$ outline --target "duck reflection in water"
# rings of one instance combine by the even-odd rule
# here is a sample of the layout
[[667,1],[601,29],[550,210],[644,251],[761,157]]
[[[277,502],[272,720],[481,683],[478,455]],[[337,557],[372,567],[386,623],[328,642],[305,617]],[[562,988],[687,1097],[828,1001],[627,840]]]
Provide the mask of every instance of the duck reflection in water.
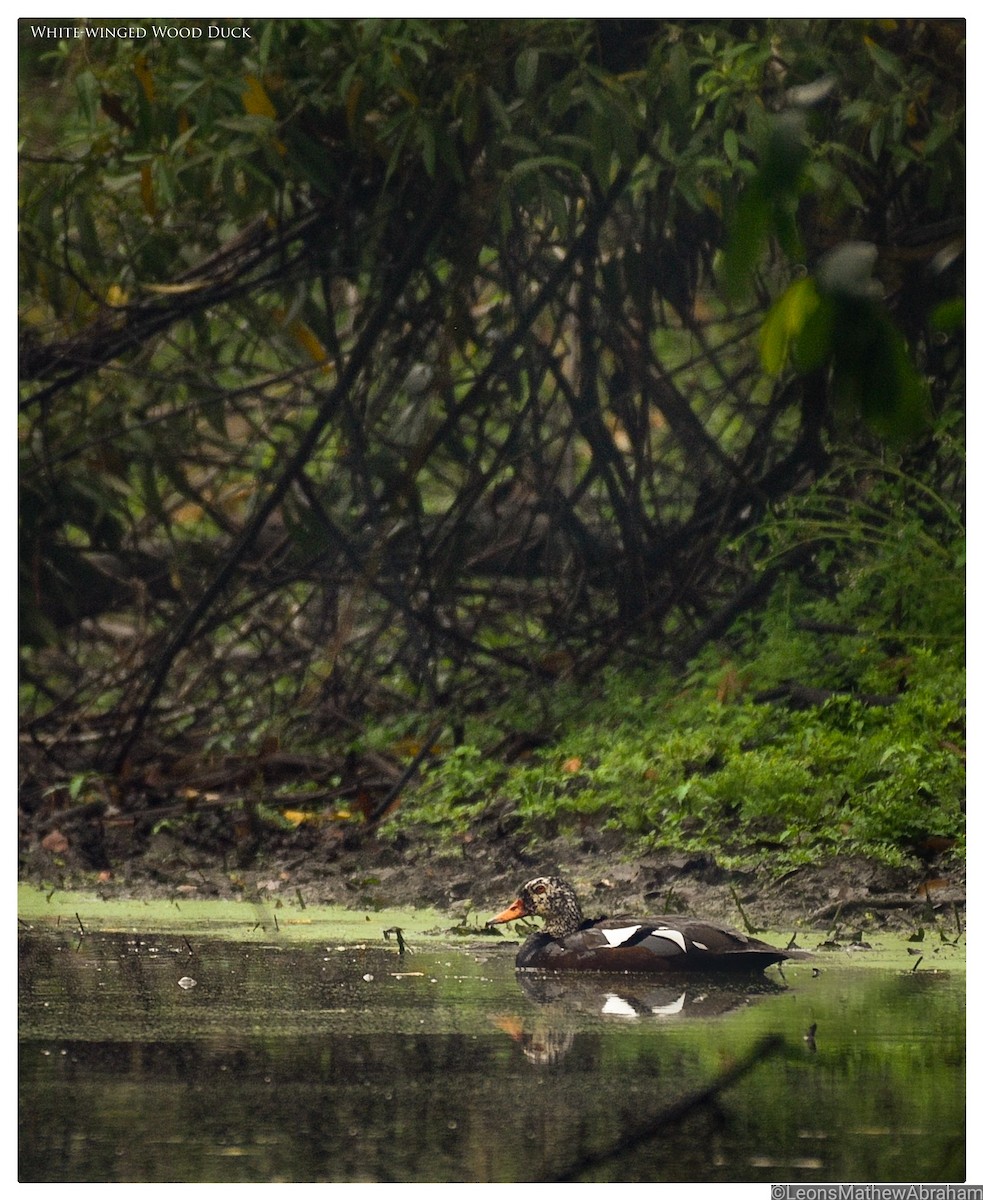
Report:
[[691,986],[650,982],[642,977],[587,975],[573,976],[520,970],[515,975],[526,998],[543,1010],[531,1016],[512,1015],[495,1018],[495,1024],[512,1038],[531,1062],[541,1066],[554,1066],[573,1048],[578,1034],[577,1019],[584,1015],[624,1021],[654,1020],[673,1021],[681,1019],[718,1017],[754,1003],[760,998],[785,991],[784,985],[762,978],[723,985],[713,981],[689,981]]

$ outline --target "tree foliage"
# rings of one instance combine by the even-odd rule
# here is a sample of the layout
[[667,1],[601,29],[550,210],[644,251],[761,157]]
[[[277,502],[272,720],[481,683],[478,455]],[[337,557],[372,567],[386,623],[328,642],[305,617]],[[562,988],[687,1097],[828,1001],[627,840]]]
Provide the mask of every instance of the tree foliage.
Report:
[[835,539],[795,538],[765,565],[747,540],[787,502],[824,478],[847,509],[869,486],[864,473],[836,470],[859,443],[959,508],[963,379],[961,240],[964,217],[963,23],[956,21],[287,20],[257,22],[250,43],[200,39],[30,41],[22,24],[23,152],[21,179],[21,584],[25,734],[39,750],[39,776],[93,765],[146,787],[142,763],[195,748],[315,739],[382,707],[416,703],[468,713],[517,679],[590,674],[619,655],[683,663],[757,607],[783,572],[810,570]]

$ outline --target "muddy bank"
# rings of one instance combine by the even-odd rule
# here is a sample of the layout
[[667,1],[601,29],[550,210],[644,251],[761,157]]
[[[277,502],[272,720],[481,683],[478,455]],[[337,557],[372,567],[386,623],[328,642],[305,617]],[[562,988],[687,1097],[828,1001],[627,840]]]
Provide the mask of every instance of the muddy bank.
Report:
[[281,897],[287,903],[335,903],[358,908],[433,906],[473,923],[501,909],[524,880],[543,873],[566,874],[579,889],[586,912],[687,913],[760,929],[915,929],[938,922],[946,930],[962,928],[965,899],[965,865],[951,859],[893,867],[859,857],[841,858],[776,873],[765,860],[750,870],[726,869],[710,854],[649,851],[639,855],[613,833],[530,843],[506,835],[484,840],[465,835],[455,847],[442,849],[401,835],[395,839],[337,830],[306,828],[280,834],[203,841],[179,826],[160,828],[137,841],[130,831],[102,830],[95,843],[76,828],[55,839],[24,835],[20,850],[20,879],[59,888],[89,890],[107,897]]

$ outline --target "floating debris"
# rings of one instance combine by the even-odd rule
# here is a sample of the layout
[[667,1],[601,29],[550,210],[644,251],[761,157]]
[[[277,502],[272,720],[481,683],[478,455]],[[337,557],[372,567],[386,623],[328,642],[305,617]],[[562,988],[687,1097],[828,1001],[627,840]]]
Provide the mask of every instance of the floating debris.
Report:
[[402,955],[407,952],[407,948],[402,929],[394,926],[383,930],[383,936],[386,941],[390,940],[391,936],[395,936],[398,948],[398,953]]

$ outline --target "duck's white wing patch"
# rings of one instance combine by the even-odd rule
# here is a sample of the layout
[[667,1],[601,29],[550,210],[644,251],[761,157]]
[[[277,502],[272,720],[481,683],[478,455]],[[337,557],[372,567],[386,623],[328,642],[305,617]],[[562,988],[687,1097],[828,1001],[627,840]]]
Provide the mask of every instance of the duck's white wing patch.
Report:
[[604,929],[601,931],[609,946],[619,946],[632,937],[642,927],[638,924],[629,927],[609,929]]
[[687,951],[684,934],[677,930],[665,929],[653,929],[649,936],[668,939],[678,945],[683,952]]
[[606,994],[605,1001],[601,1014],[622,1016],[632,1018],[638,1018],[638,1013],[634,1007],[627,1001],[616,994]]
[[684,1010],[686,998],[686,993],[684,992],[674,1002],[664,1005],[654,1006],[650,1009],[650,1013],[662,1015],[675,1015]]

